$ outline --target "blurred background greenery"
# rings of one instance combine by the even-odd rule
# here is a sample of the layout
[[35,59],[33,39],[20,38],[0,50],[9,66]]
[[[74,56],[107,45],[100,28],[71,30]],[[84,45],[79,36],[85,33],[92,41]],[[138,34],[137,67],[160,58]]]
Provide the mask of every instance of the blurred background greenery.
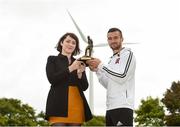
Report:
[[[180,126],[180,81],[176,81],[178,82],[172,82],[172,84],[170,88],[166,90],[161,99],[157,97],[155,98],[149,96],[145,99],[142,99],[138,109],[135,110],[134,115],[134,121],[135,125],[140,126]],[[51,125],[44,119],[46,114],[42,111],[38,113],[36,112],[34,108],[27,104],[22,103],[21,100],[16,99],[12,98],[0,98],[0,126],[46,126]],[[103,116],[94,116],[93,119],[87,122],[83,123],[83,126],[105,126],[105,117]]]

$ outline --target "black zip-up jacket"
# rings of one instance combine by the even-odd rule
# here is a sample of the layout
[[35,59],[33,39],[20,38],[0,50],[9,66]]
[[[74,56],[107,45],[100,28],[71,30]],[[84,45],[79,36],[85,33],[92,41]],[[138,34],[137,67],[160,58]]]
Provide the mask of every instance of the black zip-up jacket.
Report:
[[[57,55],[59,56],[49,56],[47,61],[46,70],[47,77],[51,85],[51,87],[48,96],[46,106],[46,119],[49,120],[47,119],[51,116],[63,117],[67,117],[68,113],[68,89],[69,85],[75,85],[77,86],[81,96],[83,100],[85,115],[85,121],[92,119],[92,115],[88,104],[87,101],[83,92],[84,91],[87,89],[89,84],[88,83],[87,78],[85,73],[84,71],[81,79],[78,79],[77,72],[78,71],[74,71],[70,73],[68,68],[69,64],[68,59],[67,57],[61,54]],[[72,57],[72,61],[74,61],[76,59]]]

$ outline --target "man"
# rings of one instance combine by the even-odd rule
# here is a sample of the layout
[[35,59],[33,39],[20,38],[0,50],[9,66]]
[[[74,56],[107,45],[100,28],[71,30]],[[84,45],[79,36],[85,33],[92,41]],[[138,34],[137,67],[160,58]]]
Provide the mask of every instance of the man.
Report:
[[131,50],[127,48],[123,48],[122,46],[123,38],[122,31],[117,28],[110,28],[107,34],[107,40],[109,45],[113,52],[113,55],[108,63],[108,65],[104,65],[100,60],[100,59],[96,58],[87,61],[91,70],[96,72],[99,81],[107,90],[107,98],[106,103],[107,107],[106,116],[106,125],[109,126],[133,126],[133,117],[135,86],[135,75],[136,61],[134,56]]

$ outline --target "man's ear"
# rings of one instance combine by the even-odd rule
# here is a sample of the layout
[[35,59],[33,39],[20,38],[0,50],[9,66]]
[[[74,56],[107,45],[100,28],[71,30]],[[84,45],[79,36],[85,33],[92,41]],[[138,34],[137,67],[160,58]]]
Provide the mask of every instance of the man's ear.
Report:
[[124,38],[122,36],[121,41],[122,43],[124,39]]

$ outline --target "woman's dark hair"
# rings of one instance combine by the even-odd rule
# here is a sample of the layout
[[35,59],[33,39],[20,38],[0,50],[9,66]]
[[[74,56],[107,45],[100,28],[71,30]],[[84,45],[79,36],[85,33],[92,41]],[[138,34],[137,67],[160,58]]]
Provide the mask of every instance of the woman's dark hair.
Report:
[[120,34],[122,38],[122,31],[120,29],[113,27],[115,28],[110,28],[108,31],[108,33],[118,31]]
[[69,33],[69,32],[65,34],[60,38],[58,43],[56,47],[58,52],[59,51],[61,54],[62,50],[61,41],[63,44],[63,42],[67,36],[69,36],[75,40],[76,42],[76,46],[74,52],[73,51],[72,56],[74,56],[80,54],[79,41],[78,37],[73,33]]

